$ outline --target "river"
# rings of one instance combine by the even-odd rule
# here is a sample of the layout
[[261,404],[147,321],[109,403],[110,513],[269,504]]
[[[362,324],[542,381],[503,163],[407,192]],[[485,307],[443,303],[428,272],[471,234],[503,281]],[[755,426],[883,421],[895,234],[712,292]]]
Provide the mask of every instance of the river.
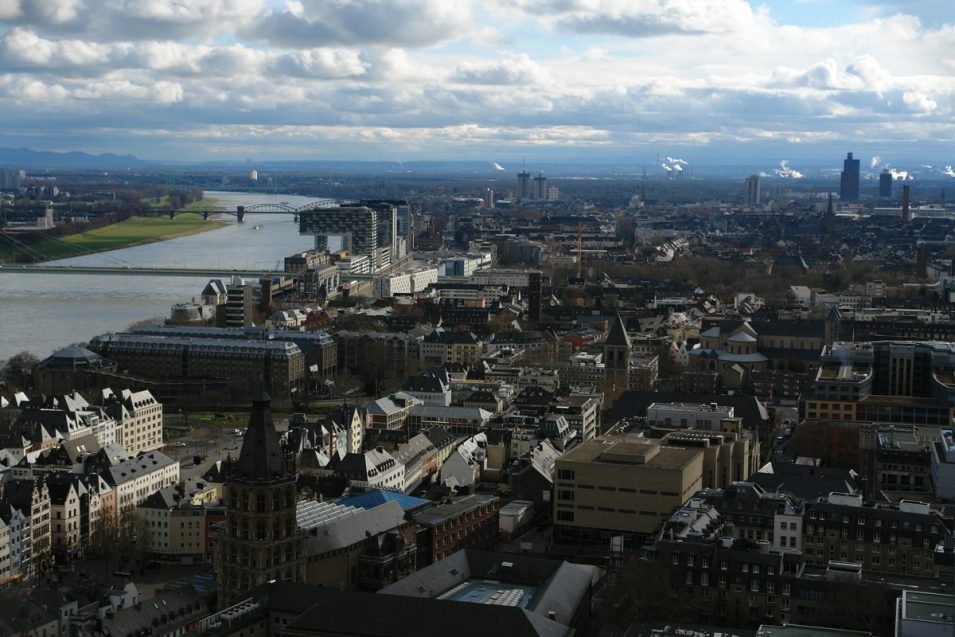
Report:
[[[0,364],[12,355],[25,350],[43,358],[59,348],[78,342],[84,343],[97,334],[120,331],[139,320],[168,317],[170,305],[199,296],[207,281],[201,278],[118,276],[13,274],[0,274]],[[160,266],[171,267],[193,266],[234,269],[280,269],[284,256],[313,247],[313,237],[299,235],[297,224],[290,215],[259,215],[247,213],[241,225],[230,215],[221,215],[227,225],[194,235],[138,246],[51,262],[59,264]],[[207,191],[205,195],[216,200],[221,209],[233,210],[239,205],[286,202],[297,207],[312,202],[315,198],[283,194],[272,195]]]

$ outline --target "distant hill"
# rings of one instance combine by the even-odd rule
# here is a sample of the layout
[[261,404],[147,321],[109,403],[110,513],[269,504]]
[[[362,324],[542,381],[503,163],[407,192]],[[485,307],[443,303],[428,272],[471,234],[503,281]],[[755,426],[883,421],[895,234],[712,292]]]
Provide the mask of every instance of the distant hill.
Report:
[[24,148],[16,148],[0,147],[0,166],[15,168],[43,167],[48,168],[120,168],[144,166],[147,162],[131,155],[123,155],[107,154],[95,155],[78,151],[62,152],[40,151]]

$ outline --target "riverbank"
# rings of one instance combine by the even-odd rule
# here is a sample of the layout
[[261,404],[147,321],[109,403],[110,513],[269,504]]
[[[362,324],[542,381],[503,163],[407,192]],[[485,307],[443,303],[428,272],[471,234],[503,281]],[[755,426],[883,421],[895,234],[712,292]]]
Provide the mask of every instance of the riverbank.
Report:
[[[31,249],[51,260],[114,250],[187,236],[215,229],[227,225],[225,222],[206,220],[196,215],[179,215],[170,220],[167,216],[144,217],[136,216],[117,223],[83,232],[54,239],[47,239],[30,245]],[[207,209],[216,205],[216,200],[207,198],[192,204],[190,208]]]

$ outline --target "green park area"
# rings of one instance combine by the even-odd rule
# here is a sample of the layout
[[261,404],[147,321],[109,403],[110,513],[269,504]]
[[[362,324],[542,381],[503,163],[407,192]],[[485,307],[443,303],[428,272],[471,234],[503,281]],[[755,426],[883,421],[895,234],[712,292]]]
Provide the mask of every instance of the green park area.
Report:
[[[58,238],[52,238],[30,244],[30,248],[50,259],[67,258],[95,252],[101,252],[190,235],[220,227],[222,222],[204,220],[201,216],[186,214],[170,219],[166,216],[145,217],[137,216],[106,226]],[[191,205],[197,209],[215,204],[207,199]]]

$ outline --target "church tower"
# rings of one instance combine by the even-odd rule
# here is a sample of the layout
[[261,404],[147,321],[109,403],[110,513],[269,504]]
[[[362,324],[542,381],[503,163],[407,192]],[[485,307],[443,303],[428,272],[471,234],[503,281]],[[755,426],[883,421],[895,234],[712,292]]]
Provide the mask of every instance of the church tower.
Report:
[[252,589],[271,580],[304,582],[305,557],[304,552],[305,535],[299,530],[296,519],[296,475],[289,468],[271,417],[269,396],[261,388],[254,399],[248,426],[238,460],[229,463],[225,470],[223,499],[226,509],[225,532],[219,536],[217,551],[219,598],[221,608],[239,601]]
[[629,380],[629,368],[633,347],[630,337],[626,330],[624,320],[618,312],[605,340],[603,348],[603,357],[606,371],[607,381],[611,382],[614,389],[621,391],[627,388]]

